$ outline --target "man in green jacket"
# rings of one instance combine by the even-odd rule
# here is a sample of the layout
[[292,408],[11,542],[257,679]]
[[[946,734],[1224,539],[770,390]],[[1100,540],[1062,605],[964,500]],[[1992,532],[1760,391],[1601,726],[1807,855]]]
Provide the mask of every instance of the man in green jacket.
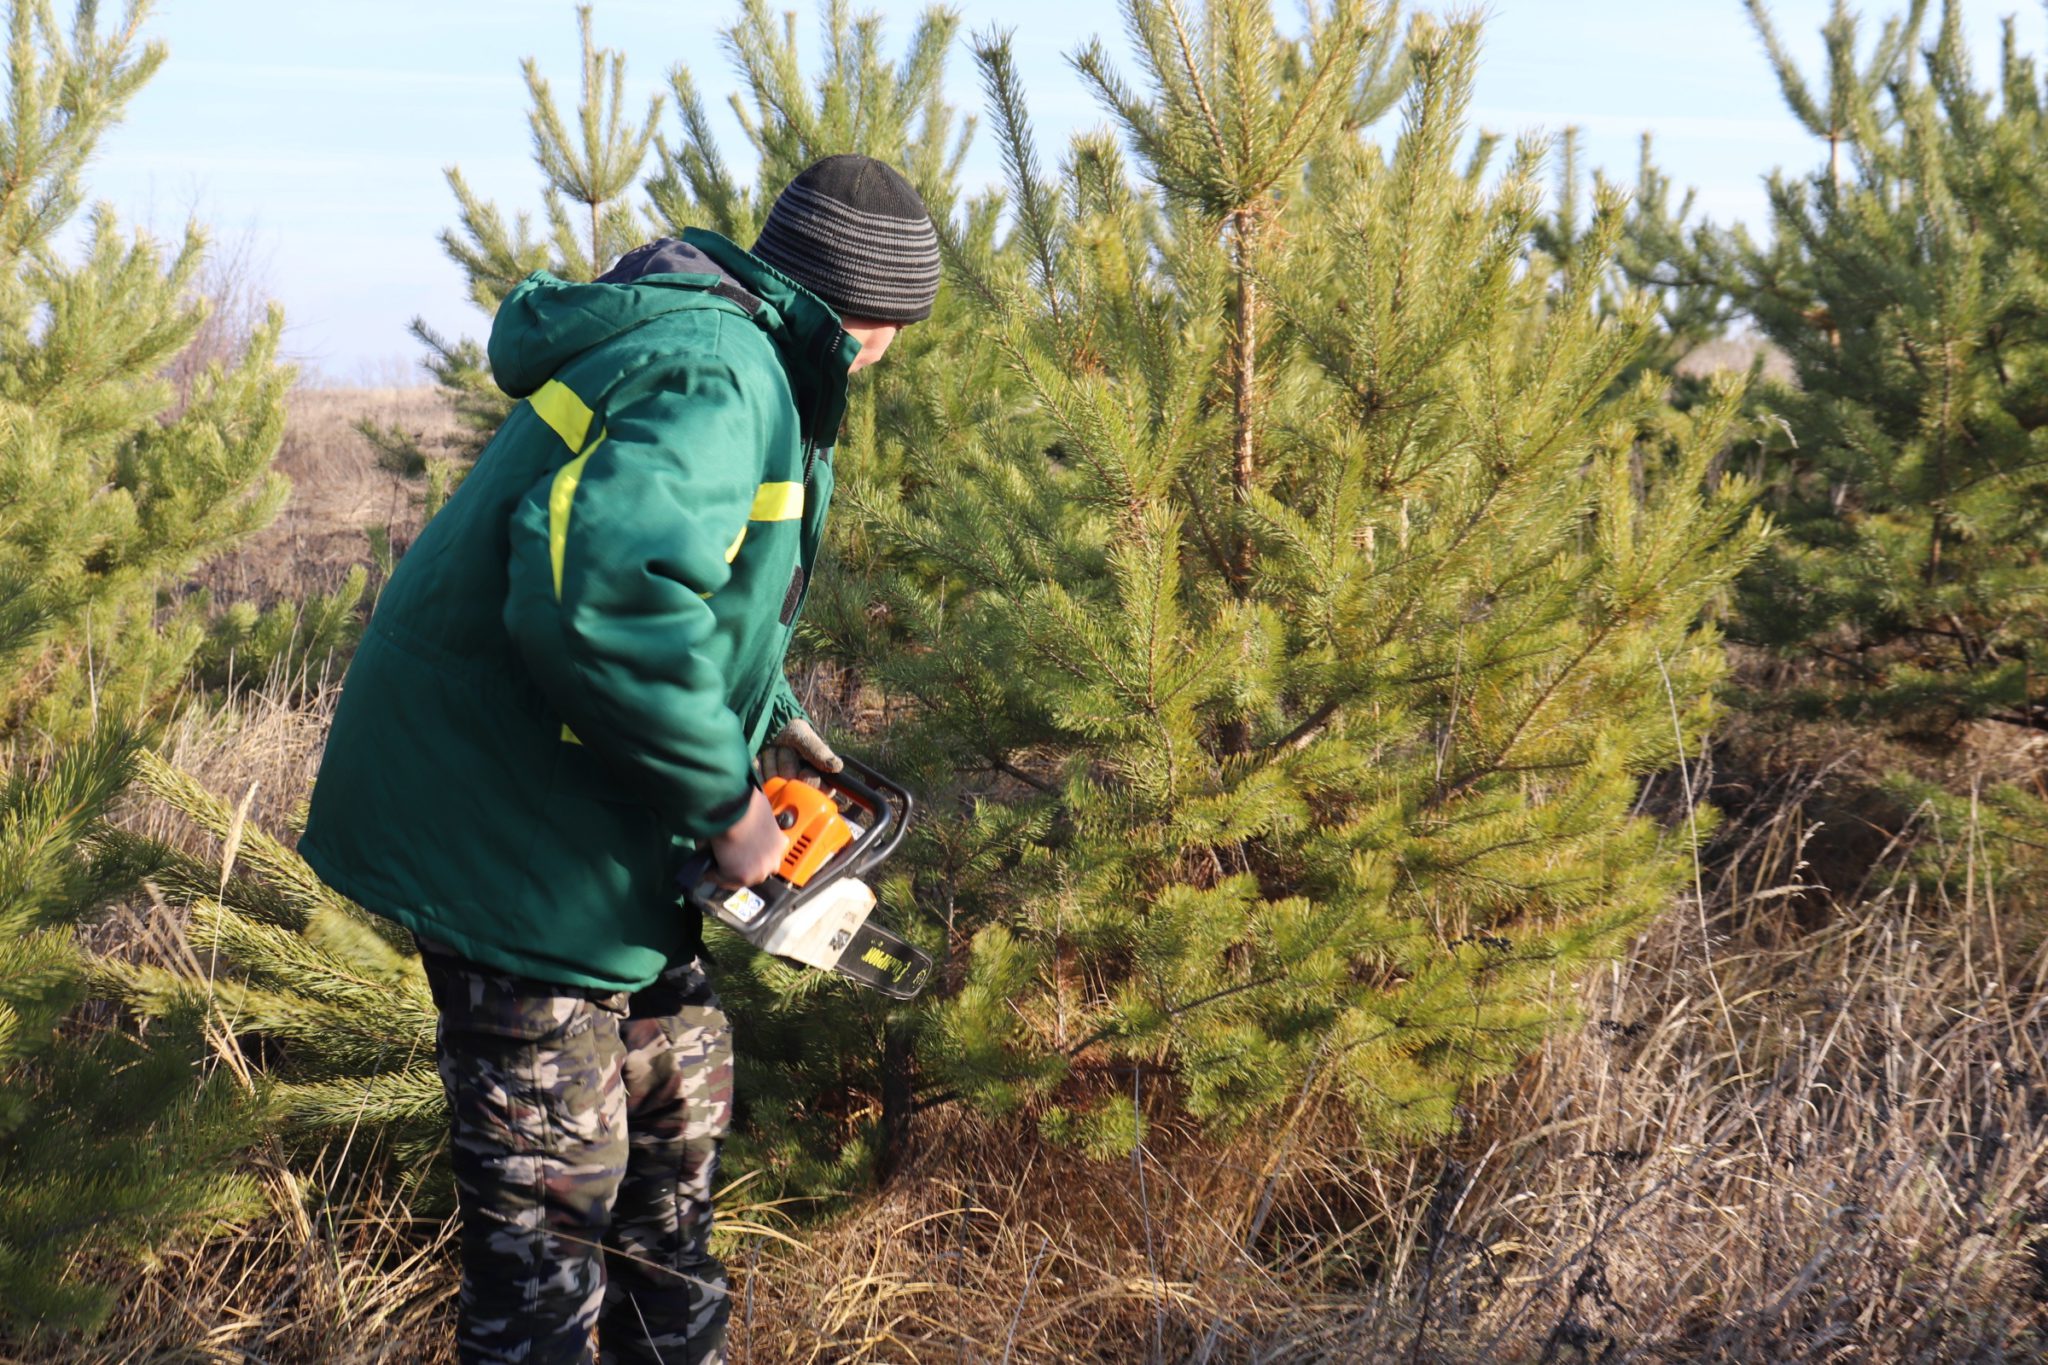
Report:
[[637,248],[594,284],[569,284],[537,271],[504,299],[488,343],[494,379],[520,403],[393,573],[351,667],[329,738],[300,851],[328,885],[414,931],[441,1016],[436,1053],[448,1098],[464,1257],[457,1344],[463,1362],[589,1362],[594,1328],[606,1362],[722,1360],[726,1277],[706,1248],[717,1151],[732,1105],[730,1032],[699,957],[699,919],[676,902],[679,864],[706,847],[727,884],[757,884],[778,864],[785,842],[758,787],[756,768],[839,767],[795,700],[781,667],[821,540],[848,374],[880,358],[901,326],[928,317],[940,277],[935,234],[919,195],[896,171],[870,158],[840,155],[808,168],[778,197],[751,251],[698,229]]

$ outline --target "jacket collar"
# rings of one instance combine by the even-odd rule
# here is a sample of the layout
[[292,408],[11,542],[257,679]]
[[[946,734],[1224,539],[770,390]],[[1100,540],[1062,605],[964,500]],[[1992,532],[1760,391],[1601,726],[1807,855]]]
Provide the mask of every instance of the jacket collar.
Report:
[[845,331],[837,313],[808,289],[715,231],[688,227],[681,240],[705,254],[734,281],[764,303],[754,317],[776,344],[794,393],[805,437],[822,447],[833,445],[845,411],[848,373],[861,345]]

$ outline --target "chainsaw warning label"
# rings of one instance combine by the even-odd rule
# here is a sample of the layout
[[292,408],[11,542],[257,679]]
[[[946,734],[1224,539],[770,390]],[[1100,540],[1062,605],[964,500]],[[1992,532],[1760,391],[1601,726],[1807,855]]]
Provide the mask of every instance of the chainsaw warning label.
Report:
[[724,910],[742,924],[749,923],[765,908],[765,900],[750,888],[738,888],[723,903]]

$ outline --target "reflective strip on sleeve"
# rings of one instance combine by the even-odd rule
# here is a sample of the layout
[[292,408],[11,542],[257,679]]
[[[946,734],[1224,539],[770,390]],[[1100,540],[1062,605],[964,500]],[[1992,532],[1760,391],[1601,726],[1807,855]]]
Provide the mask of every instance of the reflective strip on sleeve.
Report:
[[534,411],[560,438],[574,452],[582,452],[593,416],[592,410],[570,389],[559,381],[551,379],[527,399]]
[[[602,430],[586,450],[583,446],[593,419],[593,411],[570,388],[556,380],[550,380],[527,399],[534,411],[572,451],[581,452],[558,469],[549,489],[549,548],[553,586],[558,602],[562,592],[567,538],[574,497],[585,463],[606,437]],[[560,742],[579,745],[583,742],[565,722],[560,729]]]
[[[802,516],[805,503],[804,485],[796,482],[775,482],[760,484],[750,509],[749,522],[773,522],[797,519]],[[747,536],[748,527],[744,525],[725,552],[724,561],[729,564],[734,562]]]
[[602,442],[602,434],[590,450],[565,464],[558,470],[551,485],[549,500],[549,549],[554,589],[558,602],[561,598],[568,532],[574,495],[587,460]]
[[758,489],[751,508],[749,520],[770,522],[796,519],[802,516],[804,509],[804,485],[796,482],[763,483]]
[[569,450],[575,450],[575,458],[555,472],[555,479],[547,491],[547,562],[555,574],[555,602],[561,602],[561,560],[569,547],[569,510],[575,501],[575,487],[584,477],[584,464],[592,451],[604,444],[604,431],[584,451],[584,438],[590,435],[590,404],[575,395],[575,390],[555,378],[534,390],[526,402]]
[[586,449],[584,445],[594,416],[590,407],[567,385],[551,378],[526,400],[534,411],[577,456],[559,468],[549,490],[549,549],[554,591],[559,601],[562,593],[567,536],[574,496],[587,460],[606,437],[602,430]]

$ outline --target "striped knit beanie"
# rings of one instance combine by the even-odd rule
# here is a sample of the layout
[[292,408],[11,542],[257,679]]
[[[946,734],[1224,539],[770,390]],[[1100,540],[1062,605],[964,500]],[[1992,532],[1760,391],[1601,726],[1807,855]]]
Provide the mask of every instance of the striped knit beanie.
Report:
[[804,170],[777,196],[751,252],[813,292],[845,317],[902,324],[921,321],[930,315],[940,279],[940,257],[929,214],[917,191],[894,168],[867,156],[849,154],[827,157]]

